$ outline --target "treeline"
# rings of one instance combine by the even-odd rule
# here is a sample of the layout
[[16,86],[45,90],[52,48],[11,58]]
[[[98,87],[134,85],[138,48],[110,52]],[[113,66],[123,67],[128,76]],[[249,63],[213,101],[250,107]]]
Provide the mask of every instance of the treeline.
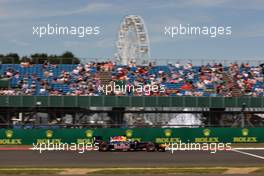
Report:
[[63,55],[49,55],[45,53],[35,53],[29,56],[24,56],[20,57],[17,53],[10,53],[6,55],[0,54],[0,63],[5,64],[19,64],[22,62],[29,62],[32,64],[42,64],[46,62],[48,62],[52,64],[78,64],[80,63],[80,59],[76,57],[75,57],[73,53],[69,51],[67,51],[62,54]]

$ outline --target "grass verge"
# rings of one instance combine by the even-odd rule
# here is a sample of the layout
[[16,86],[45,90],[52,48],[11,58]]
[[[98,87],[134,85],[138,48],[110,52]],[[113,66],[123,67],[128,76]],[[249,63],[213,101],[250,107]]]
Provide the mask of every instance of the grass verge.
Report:
[[41,174],[57,174],[64,171],[65,170],[56,170],[40,169],[34,169],[26,168],[28,169],[24,168],[26,169],[0,169],[0,174],[13,174],[17,175],[24,174],[34,175]]
[[264,167],[259,169],[258,169],[252,173],[263,173],[264,175]]
[[205,173],[223,173],[228,170],[224,168],[161,168],[143,169],[126,169],[120,168],[122,169],[105,169],[87,173],[88,174],[164,174],[183,173],[198,173],[196,174]]

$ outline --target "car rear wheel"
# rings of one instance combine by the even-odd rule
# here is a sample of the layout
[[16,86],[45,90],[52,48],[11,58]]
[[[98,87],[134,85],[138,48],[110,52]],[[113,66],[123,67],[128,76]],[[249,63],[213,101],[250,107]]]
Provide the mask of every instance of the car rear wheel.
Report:
[[109,146],[107,142],[103,142],[101,143],[100,143],[99,147],[99,151],[100,151],[104,152],[109,150]]
[[154,144],[152,143],[148,143],[146,147],[146,151],[149,152],[154,152],[155,150],[156,149]]

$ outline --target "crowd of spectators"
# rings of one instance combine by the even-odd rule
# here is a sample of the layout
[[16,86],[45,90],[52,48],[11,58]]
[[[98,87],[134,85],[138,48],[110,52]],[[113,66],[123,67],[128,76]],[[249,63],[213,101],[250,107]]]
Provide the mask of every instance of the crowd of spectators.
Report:
[[[1,64],[0,69],[0,76],[3,78],[10,78],[11,88],[0,88],[0,95],[61,95],[92,96],[105,95],[105,92],[99,89],[102,83],[102,79],[99,72],[108,72],[111,76],[109,84],[117,83],[123,86],[128,84],[123,91],[111,92],[111,95],[158,96],[232,96],[232,92],[236,86],[244,95],[256,96],[264,96],[263,71],[260,66],[251,66],[247,63],[243,64],[231,63],[227,66],[224,66],[220,63],[210,64],[199,66],[195,66],[191,63],[184,64],[178,63],[169,63],[165,66],[159,66],[151,63],[147,65],[141,66],[131,63],[127,65],[120,65],[110,61],[106,62],[92,62],[84,64],[59,64],[57,65],[46,62],[42,64],[32,64],[28,62],[21,62],[21,64]],[[128,86],[138,87],[147,85],[159,87],[155,91],[147,89],[148,90],[138,91],[129,89]]]

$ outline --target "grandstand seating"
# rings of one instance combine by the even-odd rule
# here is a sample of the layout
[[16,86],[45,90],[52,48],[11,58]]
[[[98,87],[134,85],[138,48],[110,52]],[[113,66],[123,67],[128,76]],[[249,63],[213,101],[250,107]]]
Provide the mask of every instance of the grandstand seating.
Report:
[[[234,93],[240,89],[243,95],[260,96],[264,96],[263,76],[260,67],[246,67],[235,64],[224,67],[220,64],[201,66],[193,66],[191,63],[184,65],[179,64],[162,66],[138,66],[132,65],[128,66],[116,65],[112,64],[108,69],[112,70],[112,81],[117,81],[121,80],[131,85],[146,85],[153,84],[165,87],[165,92],[151,95],[168,96],[234,96]],[[6,77],[11,79],[11,91],[1,90],[0,94],[5,95],[41,95],[45,96],[50,95],[103,95],[103,92],[99,92],[97,88],[100,83],[100,79],[98,73],[105,69],[104,64],[91,63],[89,64],[60,64],[56,65],[48,64],[38,64],[30,65],[26,67],[19,64],[1,64],[0,71],[1,77]],[[129,94],[126,92],[117,95],[146,95],[144,94]],[[242,96],[241,92],[235,95]]]

